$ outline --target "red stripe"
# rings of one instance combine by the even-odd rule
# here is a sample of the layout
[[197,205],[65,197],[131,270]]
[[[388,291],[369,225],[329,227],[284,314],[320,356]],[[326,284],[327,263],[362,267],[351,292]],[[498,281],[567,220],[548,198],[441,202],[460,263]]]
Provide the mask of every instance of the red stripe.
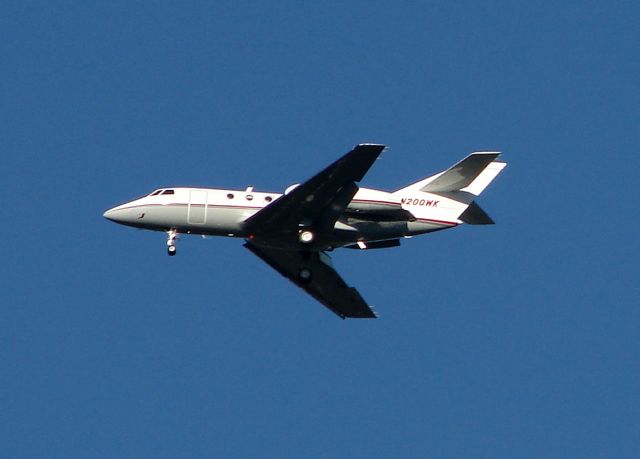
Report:
[[[367,200],[355,199],[351,202],[368,203],[373,203],[388,204],[397,205],[401,207],[401,203],[399,202],[380,201],[376,200]],[[460,223],[447,221],[432,219],[422,218],[418,218],[415,220],[435,223],[456,226]]]
[[382,201],[377,200],[359,199],[353,199],[352,202],[359,203],[388,204],[396,206],[401,206],[401,204],[398,200],[398,202]]
[[[135,208],[157,206],[157,207],[176,206],[187,206],[190,204],[184,203],[170,203],[166,204],[150,204],[136,205],[123,208],[119,209],[120,210],[134,209]],[[234,209],[262,209],[262,207],[248,206],[237,206],[221,205],[207,204],[208,207],[213,207]],[[191,204],[192,207],[204,207],[204,204]]]
[[[188,203],[169,203],[167,204],[152,204],[138,205],[122,208],[121,210],[143,207],[158,206],[162,207],[167,206],[188,206]],[[245,206],[235,206],[215,204],[206,204],[210,207],[233,209],[245,209],[249,210],[254,209],[261,209],[265,207]],[[416,218],[417,221],[441,224],[452,226],[456,226],[460,223],[434,219],[420,218]],[[359,202],[366,202],[388,204],[396,204],[391,202],[367,200],[353,200]],[[191,204],[191,206],[204,207],[204,204]]]

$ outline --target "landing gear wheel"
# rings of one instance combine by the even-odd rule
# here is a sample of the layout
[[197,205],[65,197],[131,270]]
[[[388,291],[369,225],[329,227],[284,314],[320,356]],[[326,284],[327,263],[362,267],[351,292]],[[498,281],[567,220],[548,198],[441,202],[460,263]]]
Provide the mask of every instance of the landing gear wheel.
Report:
[[298,274],[299,280],[302,283],[307,283],[311,281],[313,276],[313,274],[311,270],[307,268],[301,268]]
[[314,238],[314,233],[308,230],[304,230],[300,232],[299,236],[300,242],[305,243],[303,244],[308,244],[312,242]]
[[167,252],[169,256],[175,256],[177,252],[176,244],[177,232],[175,229],[173,229],[168,231],[167,232],[168,237],[167,242]]

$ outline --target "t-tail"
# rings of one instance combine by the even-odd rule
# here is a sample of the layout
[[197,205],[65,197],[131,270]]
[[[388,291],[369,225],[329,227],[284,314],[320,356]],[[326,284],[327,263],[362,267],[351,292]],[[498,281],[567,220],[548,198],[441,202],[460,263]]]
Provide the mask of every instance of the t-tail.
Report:
[[436,219],[445,222],[462,222],[476,225],[493,224],[494,222],[480,207],[475,201],[482,192],[496,177],[507,164],[496,160],[501,153],[495,152],[477,152],[471,154],[447,170],[416,182],[393,193],[399,198],[404,208],[409,211],[418,219],[432,220]]

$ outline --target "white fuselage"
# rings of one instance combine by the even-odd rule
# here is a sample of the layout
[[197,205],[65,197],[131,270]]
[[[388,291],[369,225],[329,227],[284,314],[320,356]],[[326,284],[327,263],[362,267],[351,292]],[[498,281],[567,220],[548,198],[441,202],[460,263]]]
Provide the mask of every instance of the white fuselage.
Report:
[[464,222],[476,225],[494,224],[492,220],[474,200],[506,165],[497,161],[498,152],[477,152],[469,155],[445,171],[410,184],[391,193],[357,186],[385,148],[382,144],[361,143],[304,182],[287,188],[283,194],[254,191],[253,187],[240,190],[176,187],[159,189],[146,196],[106,210],[104,217],[120,224],[167,233],[167,255],[176,256],[176,243],[179,233],[224,236],[245,239],[243,246],[284,277],[288,279],[341,318],[375,318],[376,314],[355,287],[349,285],[336,271],[327,252],[340,247],[364,250],[398,247],[401,238],[455,227]]
[[[157,190],[149,195],[117,206],[105,212],[106,218],[125,225],[159,231],[175,231],[179,233],[225,236],[247,238],[252,237],[243,228],[244,221],[280,197],[280,193],[259,192],[252,189],[239,190],[174,187]],[[328,249],[357,243],[395,239],[454,227],[461,223],[450,211],[451,207],[459,204],[442,197],[425,193],[390,193],[372,189],[360,188],[344,213],[335,224],[335,237]]]

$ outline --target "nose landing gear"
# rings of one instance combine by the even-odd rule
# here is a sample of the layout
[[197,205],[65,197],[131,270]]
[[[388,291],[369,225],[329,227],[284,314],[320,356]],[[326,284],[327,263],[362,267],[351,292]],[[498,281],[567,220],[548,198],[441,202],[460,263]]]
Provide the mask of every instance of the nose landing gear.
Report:
[[175,256],[177,252],[176,244],[177,232],[175,229],[171,229],[171,230],[167,232],[168,237],[167,242],[167,252],[169,256]]

